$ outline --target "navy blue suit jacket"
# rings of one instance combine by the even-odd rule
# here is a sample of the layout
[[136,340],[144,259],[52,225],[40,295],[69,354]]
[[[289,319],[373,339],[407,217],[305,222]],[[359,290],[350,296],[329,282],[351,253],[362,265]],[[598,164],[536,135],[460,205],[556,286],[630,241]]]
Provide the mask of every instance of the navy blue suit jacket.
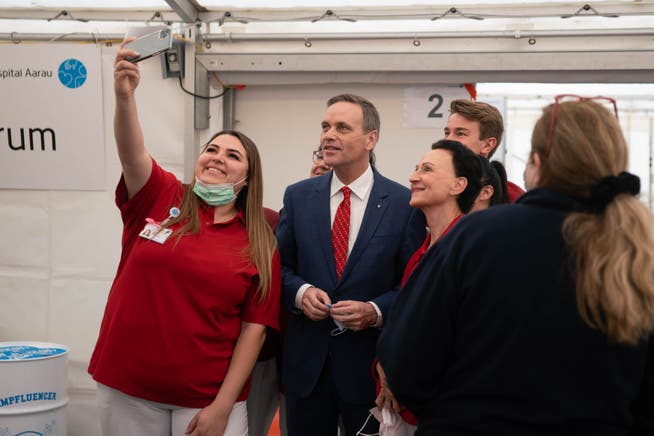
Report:
[[409,207],[410,190],[382,176],[373,168],[374,180],[358,236],[339,281],[336,277],[331,236],[330,203],[330,188],[333,172],[293,184],[286,189],[284,203],[276,233],[282,265],[282,304],[291,311],[285,338],[282,369],[282,381],[287,392],[303,397],[308,396],[313,390],[329,354],[337,388],[342,398],[353,403],[364,403],[374,401],[375,393],[371,370],[379,330],[373,327],[357,332],[349,331],[334,337],[329,334],[336,327],[331,318],[313,322],[295,306],[296,293],[303,284],[308,283],[327,292],[333,303],[343,300],[372,301],[378,305],[385,319],[396,296],[406,263],[425,238],[425,223],[423,214]]

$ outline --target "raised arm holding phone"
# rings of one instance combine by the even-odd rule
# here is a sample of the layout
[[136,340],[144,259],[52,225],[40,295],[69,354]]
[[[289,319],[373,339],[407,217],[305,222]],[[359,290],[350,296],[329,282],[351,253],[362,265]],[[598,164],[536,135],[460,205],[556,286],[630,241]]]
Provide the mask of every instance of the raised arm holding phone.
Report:
[[234,130],[216,133],[204,147],[197,161],[194,182],[185,185],[171,173],[161,168],[145,147],[144,137],[138,117],[135,93],[141,78],[138,65],[126,59],[139,55],[122,43],[114,64],[114,89],[116,99],[114,133],[123,173],[116,190],[116,202],[123,220],[122,251],[120,262],[109,296],[89,371],[98,383],[98,401],[103,435],[153,436],[190,434],[194,436],[247,435],[247,415],[245,401],[249,388],[248,379],[266,334],[266,327],[278,329],[280,280],[280,265],[274,236],[263,215],[261,162],[256,146],[247,136]]

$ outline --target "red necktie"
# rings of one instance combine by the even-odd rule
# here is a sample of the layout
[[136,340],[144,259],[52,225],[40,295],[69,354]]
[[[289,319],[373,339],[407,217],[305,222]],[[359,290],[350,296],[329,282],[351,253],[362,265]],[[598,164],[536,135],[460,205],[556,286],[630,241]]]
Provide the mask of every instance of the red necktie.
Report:
[[346,263],[347,257],[349,236],[350,220],[350,197],[351,189],[345,186],[341,189],[344,197],[337,209],[332,229],[333,250],[334,254],[337,278],[340,279],[341,275]]

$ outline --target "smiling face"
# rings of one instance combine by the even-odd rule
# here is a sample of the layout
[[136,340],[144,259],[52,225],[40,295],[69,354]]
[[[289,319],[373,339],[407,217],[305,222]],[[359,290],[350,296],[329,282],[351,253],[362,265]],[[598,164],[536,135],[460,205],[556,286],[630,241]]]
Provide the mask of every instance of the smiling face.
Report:
[[449,150],[437,149],[429,151],[425,154],[416,168],[415,172],[410,176],[411,194],[410,205],[413,207],[423,209],[441,205],[447,202],[456,202],[456,195],[460,193],[457,182],[457,178],[453,162],[452,154]]
[[245,149],[239,139],[231,135],[225,134],[221,134],[211,140],[199,156],[195,170],[195,177],[204,183],[209,184],[232,183],[238,183],[234,190],[238,190],[248,182],[243,180],[248,176],[248,157]]
[[346,173],[355,178],[364,172],[368,165],[370,153],[373,149],[377,140],[377,130],[366,132],[363,127],[363,112],[360,106],[354,103],[346,102],[337,102],[328,107],[321,125],[322,130],[320,141],[325,164],[334,169],[340,179],[344,182],[342,175]]
[[444,139],[453,140],[458,141],[478,155],[488,157],[489,153],[495,148],[496,142],[495,138],[480,139],[480,125],[478,121],[470,120],[457,113],[453,113],[448,119],[447,125],[444,129]]

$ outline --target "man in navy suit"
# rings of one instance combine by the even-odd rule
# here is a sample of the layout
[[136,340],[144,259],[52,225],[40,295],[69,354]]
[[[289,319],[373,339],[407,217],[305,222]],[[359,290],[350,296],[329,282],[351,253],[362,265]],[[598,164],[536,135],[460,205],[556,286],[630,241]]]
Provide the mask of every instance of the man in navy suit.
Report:
[[[380,124],[378,112],[372,103],[359,96],[345,94],[330,98],[322,124],[321,147],[325,164],[333,169],[327,174],[302,181],[287,187],[276,232],[282,264],[282,302],[291,312],[284,344],[282,379],[286,395],[288,436],[334,436],[340,416],[348,436],[354,436],[366,419],[375,399],[375,387],[371,376],[376,340],[384,319],[395,298],[406,262],[425,239],[425,218],[409,206],[410,190],[380,175],[368,161],[378,139]],[[332,244],[332,226],[344,194],[340,189],[345,186],[350,189],[350,214],[346,261],[339,279]]]

